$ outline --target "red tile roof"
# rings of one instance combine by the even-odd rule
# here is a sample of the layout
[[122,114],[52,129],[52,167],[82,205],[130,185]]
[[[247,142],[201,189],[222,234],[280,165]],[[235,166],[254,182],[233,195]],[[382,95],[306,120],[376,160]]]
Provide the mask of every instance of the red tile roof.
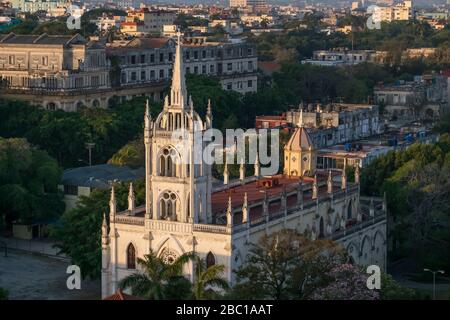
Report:
[[118,289],[118,291],[112,295],[104,298],[103,300],[144,300],[136,296],[130,295],[123,293],[122,289]]

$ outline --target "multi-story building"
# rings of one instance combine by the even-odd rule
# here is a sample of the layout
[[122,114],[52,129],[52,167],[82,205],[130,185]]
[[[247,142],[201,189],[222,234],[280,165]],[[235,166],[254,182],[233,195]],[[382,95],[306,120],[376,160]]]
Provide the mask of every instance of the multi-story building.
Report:
[[230,0],[230,7],[233,8],[243,8],[247,6],[247,0]]
[[[187,74],[192,73],[218,77],[223,88],[227,90],[232,90],[243,93],[257,91],[257,58],[255,46],[244,42],[234,43],[207,42],[202,38],[189,38],[183,44],[183,59]],[[169,38],[142,38],[124,42],[117,41],[107,47],[108,57],[118,56],[120,60],[120,86],[132,86],[151,82],[166,81],[171,78],[173,55],[175,50],[174,41]]]
[[373,22],[381,22],[404,21],[413,20],[415,15],[413,5],[413,1],[408,0],[394,6],[378,6],[374,7],[373,14]]
[[1,96],[13,99],[27,100],[35,104],[39,104],[51,110],[57,109],[72,110],[84,105],[98,107],[106,107],[107,98],[101,93],[110,89],[109,69],[110,65],[106,57],[104,48],[94,42],[88,42],[79,35],[69,36],[51,36],[46,34],[38,35],[16,35],[11,33],[0,37],[0,76],[2,89]]
[[125,16],[113,16],[105,14],[101,15],[103,16],[96,17],[98,18],[94,20],[91,20],[91,22],[96,24],[97,28],[102,31],[107,31],[114,28],[119,29],[121,25],[121,23],[125,20]]
[[[105,216],[102,225],[102,298],[113,294],[124,277],[141,271],[135,260],[152,251],[169,264],[185,252],[194,252],[207,261],[208,265],[220,264],[226,267],[222,276],[231,284],[235,283],[234,270],[238,269],[246,259],[251,243],[257,243],[261,237],[287,228],[297,230],[313,240],[323,238],[331,239],[341,244],[346,249],[354,263],[364,266],[375,264],[385,270],[386,256],[386,202],[381,199],[364,199],[359,196],[359,176],[355,174],[355,184],[349,184],[344,169],[341,174],[316,170],[316,151],[304,126],[297,128],[285,148],[285,174],[261,178],[259,162],[255,162],[255,175],[246,179],[242,164],[239,181],[228,181],[228,173],[224,172],[224,186],[213,186],[211,167],[200,155],[199,163],[194,161],[194,150],[202,150],[207,146],[202,142],[196,146],[194,137],[213,126],[212,105],[208,106],[205,122],[197,113],[187,91],[184,77],[185,69],[180,41],[177,46],[170,94],[166,97],[163,110],[154,121],[151,117],[148,103],[145,115],[144,137],[146,161],[146,196],[144,205],[136,208],[134,192],[130,187],[127,209],[122,211],[118,208],[114,188],[111,192],[109,219],[109,227]],[[173,135],[174,130],[184,130],[190,143],[180,143],[179,135]],[[190,264],[184,268],[184,275],[192,280],[194,276],[194,265]],[[191,155],[188,160],[183,155]]]
[[341,66],[354,65],[367,62],[374,63],[384,63],[387,56],[387,52],[382,51],[368,50],[351,50],[343,48],[328,50],[323,50],[313,51],[313,59],[307,59],[302,61],[302,63],[306,64],[311,64],[323,66]]
[[139,36],[148,34],[152,34],[161,35],[163,31],[163,25],[173,25],[176,18],[176,13],[171,11],[155,10],[150,10],[147,8],[142,8],[135,11],[129,11],[127,16],[125,20],[121,25],[121,32],[125,34],[135,36]]
[[390,118],[409,121],[422,119],[435,120],[445,113],[448,107],[448,78],[444,75],[425,75],[416,78],[415,80],[410,82],[400,81],[394,84],[383,84],[375,87],[374,92],[375,103],[383,104],[385,112]]
[[341,104],[330,104],[325,106],[320,104],[314,105],[309,103],[306,107],[301,105],[298,110],[292,110],[286,113],[287,123],[296,124],[300,123],[306,127],[312,129],[310,133],[313,139],[315,146],[319,148],[361,139],[376,135],[381,132],[379,117],[379,107],[376,105],[350,104]]

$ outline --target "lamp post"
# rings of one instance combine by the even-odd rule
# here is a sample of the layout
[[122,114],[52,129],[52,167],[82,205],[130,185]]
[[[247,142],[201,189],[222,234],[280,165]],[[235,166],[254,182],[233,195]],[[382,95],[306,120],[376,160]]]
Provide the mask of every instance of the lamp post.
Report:
[[429,272],[433,274],[433,300],[437,299],[436,298],[436,275],[437,273],[444,274],[444,271],[442,270],[438,270],[434,271],[426,268],[422,270],[426,271],[424,272]]
[[86,143],[85,146],[88,150],[89,152],[89,166],[92,166],[92,150],[95,146],[95,143]]

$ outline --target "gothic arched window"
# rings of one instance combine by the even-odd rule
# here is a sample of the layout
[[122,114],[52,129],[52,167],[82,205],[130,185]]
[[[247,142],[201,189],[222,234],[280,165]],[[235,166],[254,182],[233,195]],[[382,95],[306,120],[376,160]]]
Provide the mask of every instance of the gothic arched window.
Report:
[[319,238],[323,238],[324,236],[324,222],[323,217],[321,217],[319,223]]
[[347,217],[348,221],[350,219],[352,219],[352,202],[350,199],[347,209]]
[[163,193],[160,199],[160,215],[161,219],[166,220],[176,221],[176,218],[177,198],[176,194],[170,191],[168,191]]
[[206,259],[206,267],[208,268],[215,265],[216,263],[215,258],[212,252],[211,251],[207,254]]
[[127,268],[130,269],[136,269],[136,256],[135,247],[130,243],[127,248]]
[[176,177],[177,175],[177,167],[176,162],[177,164],[178,155],[177,151],[171,147],[166,147],[160,152],[159,161],[159,173],[161,176],[172,177]]

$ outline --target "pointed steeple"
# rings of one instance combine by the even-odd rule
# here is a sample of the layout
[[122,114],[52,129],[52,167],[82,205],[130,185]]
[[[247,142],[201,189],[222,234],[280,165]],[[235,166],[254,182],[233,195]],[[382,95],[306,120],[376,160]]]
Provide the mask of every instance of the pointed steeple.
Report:
[[228,159],[225,159],[224,172],[223,171],[224,181],[224,185],[227,185],[229,181],[228,165],[227,160]]
[[244,201],[242,209],[242,223],[247,223],[249,221],[248,218],[248,200],[247,193],[245,193],[244,196]]
[[258,152],[257,151],[256,156],[254,167],[254,174],[256,178],[259,178],[260,176],[260,165]]
[[342,171],[341,180],[341,189],[344,190],[347,188],[347,181],[346,168],[345,165]]
[[135,197],[134,193],[133,184],[131,181],[129,188],[128,203],[128,210],[131,212],[129,213],[133,213],[135,209]]
[[178,30],[177,35],[178,40],[176,48],[175,59],[173,69],[173,73],[171,89],[171,106],[176,106],[183,109],[186,107],[187,99],[187,93],[185,79],[185,69],[183,61],[183,55],[181,45],[181,34]]
[[114,184],[111,189],[111,194],[109,203],[110,209],[110,217],[112,217],[114,219],[115,214],[116,216],[117,208],[117,204],[115,194]]
[[108,230],[108,228],[106,220],[106,215],[107,214],[103,213],[102,226],[102,244],[103,246],[108,245],[109,241]]
[[229,196],[228,201],[226,216],[227,220],[227,226],[230,227],[233,225],[233,220],[232,205],[231,196]]
[[316,176],[315,174],[313,183],[312,188],[312,199],[317,199],[318,197],[318,189],[317,178],[317,174]]
[[331,169],[329,172],[327,183],[327,192],[328,194],[332,194],[333,192],[333,179]]
[[245,168],[243,159],[240,160],[239,174],[239,178],[242,183],[245,179]]
[[213,119],[212,112],[211,101],[212,100],[208,99],[207,109],[206,118],[206,128],[212,128],[212,123]]

